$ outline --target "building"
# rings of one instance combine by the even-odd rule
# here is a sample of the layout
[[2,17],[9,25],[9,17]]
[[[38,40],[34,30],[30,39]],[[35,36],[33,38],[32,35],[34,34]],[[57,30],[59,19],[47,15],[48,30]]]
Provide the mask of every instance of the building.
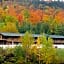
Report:
[[[16,44],[21,43],[20,37],[23,37],[24,35],[25,34],[17,33],[0,33],[0,44]],[[54,44],[64,44],[64,36],[54,35],[47,35],[46,33],[46,36],[52,38],[54,40]],[[32,36],[33,36],[35,40],[39,37],[41,37],[41,35],[37,34],[32,34]]]
[[[12,45],[17,45],[22,43],[22,38],[24,35],[25,34],[15,33],[0,33],[0,46],[7,45],[11,46]],[[46,33],[47,39],[49,37],[53,39],[54,41],[54,45],[57,46],[61,46],[62,48],[62,45],[64,49],[64,36],[54,35],[47,35]],[[32,36],[33,36],[35,40],[34,43],[38,43],[36,41],[38,37],[41,37],[41,35],[37,34],[32,34]]]
[[17,44],[21,43],[21,39],[20,41],[21,36],[23,36],[23,34],[10,33],[0,33],[0,46],[1,44],[4,45],[10,45]]

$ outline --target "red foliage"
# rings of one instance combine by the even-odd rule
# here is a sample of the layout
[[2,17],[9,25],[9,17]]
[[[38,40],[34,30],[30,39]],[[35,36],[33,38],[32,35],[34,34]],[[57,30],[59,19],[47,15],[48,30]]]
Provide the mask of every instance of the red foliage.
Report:
[[23,15],[19,14],[18,13],[17,18],[20,24],[23,20]]

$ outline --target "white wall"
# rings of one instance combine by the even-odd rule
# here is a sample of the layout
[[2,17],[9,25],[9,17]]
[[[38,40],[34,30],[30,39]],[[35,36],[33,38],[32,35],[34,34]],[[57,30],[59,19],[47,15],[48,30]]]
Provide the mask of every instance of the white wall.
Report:
[[[20,46],[18,45],[0,45],[0,47],[5,48],[3,49],[8,48],[14,48],[16,46]],[[64,48],[64,45],[60,45],[62,44],[58,45],[52,45],[55,47],[60,48]],[[38,48],[41,48],[41,46],[38,46]],[[21,46],[22,46],[22,45],[21,44]],[[33,44],[33,46],[34,46],[34,45]]]

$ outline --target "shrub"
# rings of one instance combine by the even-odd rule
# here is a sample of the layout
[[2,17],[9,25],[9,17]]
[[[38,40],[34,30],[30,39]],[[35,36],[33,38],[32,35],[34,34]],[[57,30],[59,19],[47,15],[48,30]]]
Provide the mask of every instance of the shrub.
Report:
[[56,49],[58,59],[58,63],[64,63],[64,49]]
[[50,64],[52,63],[55,64],[57,59],[56,56],[56,51],[54,47],[53,46],[53,40],[52,39],[48,37],[48,41],[45,35],[42,35],[41,39],[42,49],[41,47],[41,52],[43,63]]

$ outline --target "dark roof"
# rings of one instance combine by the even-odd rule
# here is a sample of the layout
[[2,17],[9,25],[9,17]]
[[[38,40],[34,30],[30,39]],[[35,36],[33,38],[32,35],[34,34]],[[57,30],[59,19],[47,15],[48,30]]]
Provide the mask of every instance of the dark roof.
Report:
[[[10,37],[16,36],[14,37],[20,36],[24,36],[24,33],[0,33],[1,35],[6,36],[12,36]],[[64,36],[58,35],[51,35],[45,34],[45,36],[53,38],[62,38],[63,40]],[[32,34],[33,37],[41,37],[43,35],[37,34]]]

